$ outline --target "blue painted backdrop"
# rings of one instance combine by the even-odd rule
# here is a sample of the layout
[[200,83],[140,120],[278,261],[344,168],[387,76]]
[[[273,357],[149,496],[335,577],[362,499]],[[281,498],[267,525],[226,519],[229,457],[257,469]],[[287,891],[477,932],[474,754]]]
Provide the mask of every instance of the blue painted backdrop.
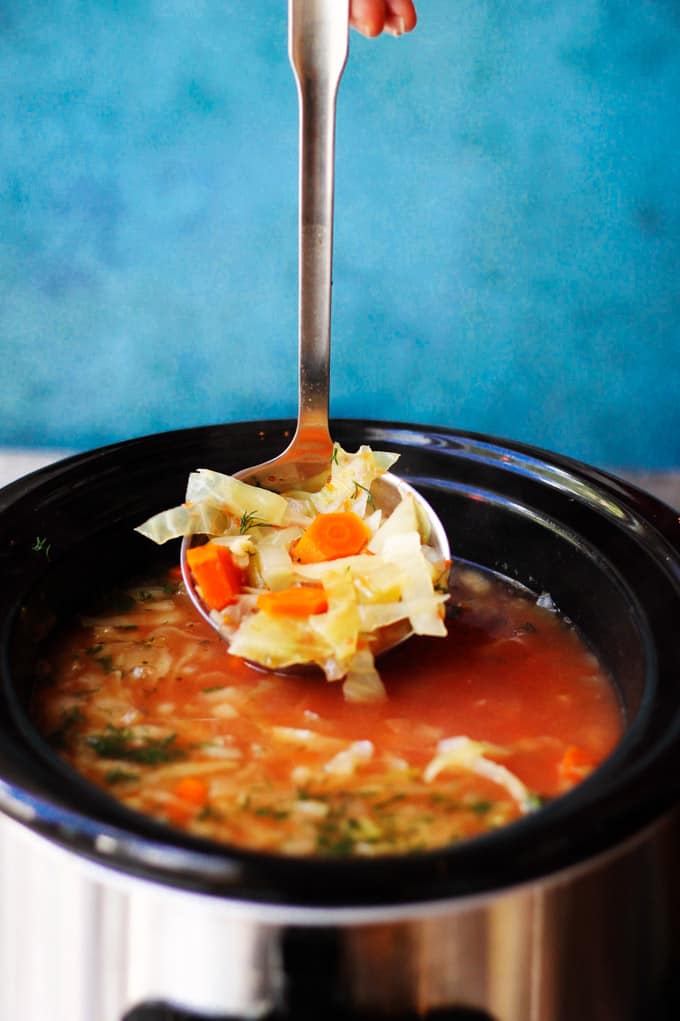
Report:
[[[542,444],[603,465],[680,465],[680,6],[673,0],[420,0],[420,25],[412,37],[368,41],[352,34],[350,61],[340,91],[338,130],[332,412],[337,415],[397,418],[485,431]],[[286,54],[286,0],[107,0],[5,0],[0,15],[0,444],[88,446],[176,426],[294,413],[296,400],[297,104]]]

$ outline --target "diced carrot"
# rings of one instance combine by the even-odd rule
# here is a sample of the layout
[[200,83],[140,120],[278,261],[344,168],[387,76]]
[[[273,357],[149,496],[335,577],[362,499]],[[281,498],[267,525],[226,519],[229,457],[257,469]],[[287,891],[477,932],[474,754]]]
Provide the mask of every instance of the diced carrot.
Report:
[[357,554],[363,549],[370,537],[370,531],[363,521],[354,512],[335,512],[318,515],[312,522],[298,540],[291,551],[293,559],[303,563],[316,563]]
[[234,563],[230,552],[226,547],[216,544],[208,543],[204,545],[188,548],[187,559],[194,581],[199,588],[202,599],[209,609],[221,610],[226,606],[236,601],[242,586],[242,572]]
[[566,749],[558,766],[559,777],[566,784],[573,785],[585,778],[594,768],[596,764],[591,754],[580,746],[572,745]]
[[263,593],[257,599],[258,608],[272,615],[282,616],[305,617],[326,612],[329,606],[322,586],[294,586],[283,590]]
[[205,780],[199,777],[187,776],[183,776],[174,786],[173,793],[183,801],[201,808],[207,803],[208,797],[208,786]]

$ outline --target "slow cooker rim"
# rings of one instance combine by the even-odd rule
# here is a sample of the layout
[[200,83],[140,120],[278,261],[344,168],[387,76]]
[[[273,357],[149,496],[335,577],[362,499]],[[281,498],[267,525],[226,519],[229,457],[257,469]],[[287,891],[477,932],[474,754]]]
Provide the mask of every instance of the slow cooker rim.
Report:
[[[678,513],[658,497],[612,472],[550,449],[511,438],[434,424],[409,422],[404,420],[358,419],[347,417],[333,417],[330,422],[331,429],[357,428],[378,438],[386,433],[405,442],[409,435],[417,434],[430,437],[425,446],[469,453],[469,445],[474,443],[487,460],[495,460],[495,455],[502,457],[508,451],[523,455],[531,463],[542,463],[577,475],[582,474],[589,480],[611,491],[612,495],[621,494],[653,515],[663,517],[661,532],[678,524]],[[281,418],[242,420],[225,423],[209,423],[138,435],[104,444],[91,449],[73,453],[34,470],[0,488],[0,514],[8,501],[12,502],[24,492],[48,480],[53,475],[122,450],[129,450],[152,443],[228,430],[273,430],[287,438],[291,436],[296,424],[294,419]]]

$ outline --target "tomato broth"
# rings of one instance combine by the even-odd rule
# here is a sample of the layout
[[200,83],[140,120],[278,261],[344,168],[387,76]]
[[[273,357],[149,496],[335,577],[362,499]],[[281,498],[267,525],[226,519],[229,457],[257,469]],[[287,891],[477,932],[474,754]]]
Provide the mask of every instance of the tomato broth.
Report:
[[220,637],[197,616],[175,574],[129,587],[98,612],[82,617],[60,636],[39,666],[31,712],[42,733],[76,770],[129,807],[200,836],[248,848],[292,855],[374,855],[415,852],[465,839],[514,821],[579,783],[608,755],[622,734],[623,720],[613,683],[576,631],[533,595],[478,569],[460,566],[453,572],[446,638],[413,638],[378,661],[387,698],[367,705],[344,700],[341,684],[327,682],[320,672],[269,674],[230,655]]

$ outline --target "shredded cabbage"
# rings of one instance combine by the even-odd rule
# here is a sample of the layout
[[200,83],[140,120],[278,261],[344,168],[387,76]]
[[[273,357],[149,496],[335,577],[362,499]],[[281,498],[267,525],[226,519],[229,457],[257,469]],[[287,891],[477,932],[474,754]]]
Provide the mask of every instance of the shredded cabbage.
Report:
[[455,771],[468,770],[486,778],[499,786],[504,787],[517,803],[523,815],[536,809],[535,799],[522,781],[506,767],[490,758],[488,754],[499,754],[503,751],[490,744],[473,740],[465,735],[442,739],[437,745],[437,753],[424,770],[423,778],[428,783],[435,779],[442,771],[451,770]]
[[[449,564],[438,559],[428,540],[418,507],[412,497],[406,495],[387,516],[375,503],[370,486],[397,461],[397,455],[362,446],[354,455],[335,445],[326,481],[314,492],[274,493],[205,468],[190,475],[184,504],[153,516],[136,530],[159,544],[180,536],[206,535],[211,543],[226,547],[243,578],[242,590],[227,606],[209,607],[211,617],[228,642],[232,654],[274,670],[309,663],[318,665],[329,680],[343,680],[343,693],[349,701],[377,701],[386,695],[374,662],[374,651],[379,650],[381,630],[399,625],[406,634],[445,635],[444,607]],[[368,538],[360,552],[321,561],[301,563],[294,558],[295,543],[318,515],[350,513],[360,518]],[[279,593],[310,585],[323,590],[325,608],[304,616],[259,607],[257,598],[265,592]]]

